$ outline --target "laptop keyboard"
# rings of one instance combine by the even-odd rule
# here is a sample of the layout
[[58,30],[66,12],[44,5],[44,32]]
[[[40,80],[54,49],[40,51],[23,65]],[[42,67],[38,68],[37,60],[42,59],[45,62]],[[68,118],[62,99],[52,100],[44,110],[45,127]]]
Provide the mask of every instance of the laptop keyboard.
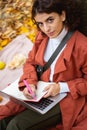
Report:
[[50,105],[53,101],[53,100],[45,98],[43,98],[38,102],[30,102],[28,103],[35,107],[41,110],[44,110],[48,105],[49,107],[49,103]]

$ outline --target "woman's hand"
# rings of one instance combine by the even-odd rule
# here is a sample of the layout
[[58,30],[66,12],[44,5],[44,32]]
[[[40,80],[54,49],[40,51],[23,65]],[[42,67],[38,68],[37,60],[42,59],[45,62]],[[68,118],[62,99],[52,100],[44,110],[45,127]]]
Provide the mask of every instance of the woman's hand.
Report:
[[48,91],[47,92],[44,97],[45,98],[49,97],[50,96],[56,96],[60,91],[60,85],[57,83],[53,84],[55,83],[51,84],[44,89],[44,91]]
[[24,88],[23,93],[26,98],[32,99],[36,94],[34,93],[36,93],[36,89],[35,85],[31,84],[29,84],[30,87],[32,91],[33,95],[32,97],[32,94],[28,91],[27,87]]

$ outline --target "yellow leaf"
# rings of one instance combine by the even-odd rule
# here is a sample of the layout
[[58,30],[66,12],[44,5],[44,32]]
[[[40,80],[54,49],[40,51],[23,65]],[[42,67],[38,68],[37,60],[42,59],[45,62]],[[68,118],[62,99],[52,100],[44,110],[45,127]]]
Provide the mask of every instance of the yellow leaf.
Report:
[[1,42],[1,47],[5,46],[9,43],[9,39],[6,39]]

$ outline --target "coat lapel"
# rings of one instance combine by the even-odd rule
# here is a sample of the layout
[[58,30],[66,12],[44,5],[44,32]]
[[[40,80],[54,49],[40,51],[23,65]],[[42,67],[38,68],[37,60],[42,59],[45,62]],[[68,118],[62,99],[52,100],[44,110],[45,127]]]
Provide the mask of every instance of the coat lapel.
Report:
[[73,48],[74,47],[77,33],[76,31],[74,34],[69,41],[68,41],[66,46],[64,50],[61,54],[56,63],[55,67],[54,74],[59,73],[68,69],[65,64],[65,61],[68,61],[69,62],[72,54]]
[[44,58],[44,54],[48,41],[48,37],[45,37],[41,42],[41,43],[38,50],[36,54],[36,60],[37,64],[42,65],[42,67],[45,63]]

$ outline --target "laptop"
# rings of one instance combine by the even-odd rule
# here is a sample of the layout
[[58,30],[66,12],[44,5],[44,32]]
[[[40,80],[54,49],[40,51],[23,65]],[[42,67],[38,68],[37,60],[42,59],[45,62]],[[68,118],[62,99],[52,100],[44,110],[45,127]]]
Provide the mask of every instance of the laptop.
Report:
[[[23,93],[19,91],[18,86],[18,78],[16,81],[9,86],[5,88],[6,89],[0,91],[0,96],[1,94],[4,98],[8,98],[16,103],[20,104],[28,108],[28,109],[32,109],[32,110],[37,112],[41,114],[45,114],[46,113],[50,110],[57,104],[67,96],[67,93],[62,93],[57,95],[53,97],[45,98],[43,98],[43,94],[45,93],[42,93],[42,98],[41,96],[39,100],[38,98],[38,101],[28,100],[24,100],[23,101],[24,97],[18,98],[20,97],[18,96],[22,94],[23,96]],[[39,89],[41,87],[39,94],[40,92],[41,94],[41,92],[44,88],[44,84],[45,85],[47,84],[42,81],[40,81],[38,85],[39,85]]]
[[67,93],[63,93],[59,94],[56,96],[55,97],[43,98],[38,102],[32,102],[24,101],[20,99],[15,98],[12,96],[5,93],[1,91],[0,90],[0,95],[6,97],[4,98],[8,98],[16,103],[20,104],[28,108],[28,109],[32,109],[32,110],[37,112],[41,114],[45,114],[46,113],[50,110],[57,104],[67,96]]

